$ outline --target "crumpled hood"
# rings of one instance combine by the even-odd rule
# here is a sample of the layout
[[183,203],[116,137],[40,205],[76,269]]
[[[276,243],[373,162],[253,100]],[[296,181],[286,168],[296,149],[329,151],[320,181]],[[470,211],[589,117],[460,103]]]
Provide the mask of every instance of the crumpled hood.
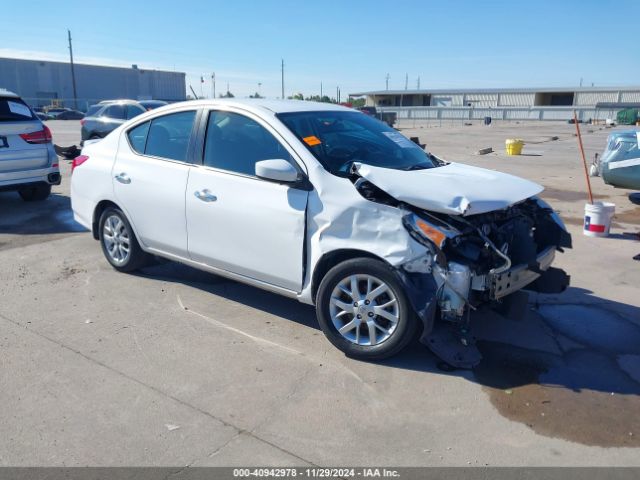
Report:
[[508,174],[462,164],[453,163],[440,167],[420,170],[406,171],[377,167],[354,162],[354,167],[359,175],[398,200],[429,211],[466,216],[484,213],[505,208],[540,193],[544,188],[533,182]]

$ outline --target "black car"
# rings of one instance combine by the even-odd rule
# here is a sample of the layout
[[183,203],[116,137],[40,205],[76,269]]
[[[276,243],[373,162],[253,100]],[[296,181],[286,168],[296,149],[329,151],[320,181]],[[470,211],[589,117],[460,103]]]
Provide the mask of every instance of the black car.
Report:
[[59,114],[55,115],[54,119],[57,120],[80,120],[84,118],[85,117],[84,113],[81,112],[76,110],[69,110],[61,112]]
[[140,100],[138,103],[143,106],[146,110],[152,110],[169,104],[167,102],[160,100]]
[[119,126],[129,120],[145,112],[147,110],[137,102],[132,100],[118,100],[120,101],[106,102],[92,106],[88,111],[86,116],[81,121],[81,134],[82,144],[85,140],[92,139],[99,139],[104,137]]

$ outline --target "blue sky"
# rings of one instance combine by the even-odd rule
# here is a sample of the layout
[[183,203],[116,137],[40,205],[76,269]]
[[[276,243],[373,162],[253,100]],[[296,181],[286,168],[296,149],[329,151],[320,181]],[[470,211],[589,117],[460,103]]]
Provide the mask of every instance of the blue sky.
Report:
[[235,96],[247,96],[260,88],[263,95],[280,96],[280,59],[285,58],[285,93],[318,94],[322,80],[325,92],[334,95],[338,84],[342,93],[385,88],[385,74],[390,73],[389,88],[404,88],[406,73],[409,77],[409,88],[415,88],[418,76],[422,88],[576,86],[582,76],[584,85],[640,85],[640,58],[638,44],[640,0],[501,0],[497,1],[461,0],[442,1],[420,0],[299,0],[125,1],[3,0],[3,23],[0,33],[0,56],[57,60],[68,59],[66,28],[72,28],[75,61],[185,71],[188,83],[200,94],[200,75],[205,75],[204,94],[211,94],[210,73],[215,71],[217,92],[225,91],[227,82]]

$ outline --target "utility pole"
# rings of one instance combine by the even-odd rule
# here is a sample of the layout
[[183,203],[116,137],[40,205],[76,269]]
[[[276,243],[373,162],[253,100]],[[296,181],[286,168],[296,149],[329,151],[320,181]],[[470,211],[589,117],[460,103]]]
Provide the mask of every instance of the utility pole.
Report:
[[212,82],[212,98],[215,99],[216,97],[216,87],[215,76],[215,72],[213,72],[211,76]]
[[262,96],[261,95],[261,87],[262,83],[260,82],[258,82],[258,95],[261,99]]
[[322,101],[323,93],[323,84],[324,83],[320,82],[320,101]]
[[285,98],[284,93],[284,61],[285,60],[281,59],[281,97],[284,101]]
[[386,90],[390,89],[389,88],[389,82],[390,76],[388,72],[386,75]]
[[406,73],[405,76],[405,90],[408,90],[408,73]]
[[340,102],[340,89],[338,85],[336,88],[336,100],[339,105]]
[[70,62],[72,82],[74,102],[74,109],[78,110],[77,109],[77,94],[75,74],[73,57],[72,42],[71,34],[68,28],[68,38],[70,57]]
[[420,88],[420,76],[418,76],[417,79],[417,90],[421,89]]

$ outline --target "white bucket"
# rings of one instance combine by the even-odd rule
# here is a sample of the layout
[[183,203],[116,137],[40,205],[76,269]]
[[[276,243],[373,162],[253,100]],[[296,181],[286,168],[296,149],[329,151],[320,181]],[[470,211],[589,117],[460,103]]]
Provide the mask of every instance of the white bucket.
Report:
[[584,227],[583,231],[584,235],[594,237],[605,237],[609,235],[611,221],[615,212],[615,204],[607,202],[595,202],[592,204],[585,204],[585,208]]

